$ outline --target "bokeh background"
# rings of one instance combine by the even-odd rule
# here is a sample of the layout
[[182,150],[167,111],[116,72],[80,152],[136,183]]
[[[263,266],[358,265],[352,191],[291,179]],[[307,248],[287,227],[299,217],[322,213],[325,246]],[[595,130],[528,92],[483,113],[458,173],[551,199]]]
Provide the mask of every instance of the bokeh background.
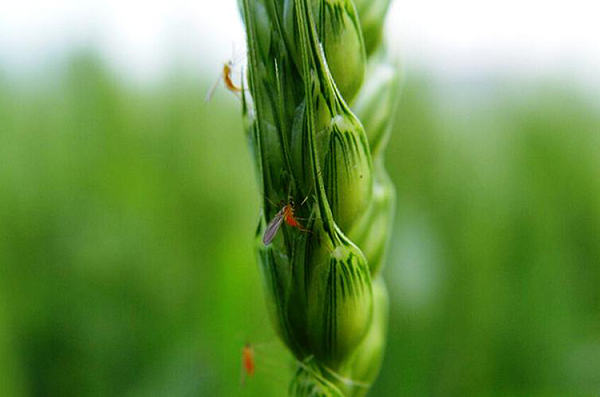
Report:
[[[7,396],[284,396],[292,364],[268,323],[251,240],[258,217],[258,190],[240,120],[240,105],[226,90],[218,90],[210,103],[204,104],[204,95],[233,51],[243,52],[242,32],[234,1],[117,2],[25,0],[4,6],[0,18],[0,395]],[[389,341],[382,373],[372,389],[372,396],[591,396],[600,393],[600,78],[600,34],[593,2],[508,1],[495,5],[472,1],[445,2],[396,0],[389,18],[390,47],[398,49],[406,81],[385,162],[398,191],[396,223],[385,273],[391,298]],[[256,344],[256,376],[241,383],[241,350],[246,341]]]

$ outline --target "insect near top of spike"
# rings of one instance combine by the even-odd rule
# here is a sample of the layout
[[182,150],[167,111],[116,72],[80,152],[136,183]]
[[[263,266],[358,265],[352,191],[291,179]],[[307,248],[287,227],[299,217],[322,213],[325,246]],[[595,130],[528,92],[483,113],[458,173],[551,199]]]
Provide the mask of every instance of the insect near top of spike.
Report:
[[230,60],[229,62],[223,64],[222,72],[221,74],[207,93],[205,100],[207,103],[211,100],[214,93],[218,85],[221,80],[223,81],[227,89],[237,95],[242,91],[241,87],[236,86],[232,79],[231,75],[234,67],[234,62]]
[[[289,226],[297,228],[301,231],[308,232],[310,231],[303,227],[296,218],[294,213],[295,209],[294,202],[290,199],[288,203],[282,202],[283,207],[275,214],[274,218],[270,221],[265,230],[263,237],[263,242],[265,245],[269,245],[275,237],[283,222],[287,223]],[[307,200],[308,196],[302,201],[301,206]]]

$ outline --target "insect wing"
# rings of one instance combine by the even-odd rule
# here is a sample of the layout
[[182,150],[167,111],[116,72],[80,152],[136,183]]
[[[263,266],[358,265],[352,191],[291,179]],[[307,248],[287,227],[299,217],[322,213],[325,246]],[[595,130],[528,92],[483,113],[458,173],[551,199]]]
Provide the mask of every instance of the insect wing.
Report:
[[206,103],[210,102],[217,87],[219,83],[222,78],[220,75],[212,86],[207,92],[205,99],[205,103]]
[[263,236],[263,243],[266,245],[270,244],[276,235],[283,221],[284,217],[284,209],[281,209],[270,222],[267,227]]

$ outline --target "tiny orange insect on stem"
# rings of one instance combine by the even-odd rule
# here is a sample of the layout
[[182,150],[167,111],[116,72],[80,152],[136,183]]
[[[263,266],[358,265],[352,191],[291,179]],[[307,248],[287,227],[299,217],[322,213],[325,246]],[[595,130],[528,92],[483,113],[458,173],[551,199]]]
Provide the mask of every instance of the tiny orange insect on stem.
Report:
[[253,376],[255,371],[254,350],[250,343],[246,343],[243,348],[242,353],[242,362],[243,374],[242,383],[246,376],[251,377]]
[[225,84],[228,89],[233,92],[240,92],[243,90],[242,89],[234,84],[231,77],[231,73],[232,71],[233,65],[232,61],[228,61],[228,62],[224,64],[223,68],[222,77]]
[[221,74],[207,93],[205,100],[207,103],[211,100],[213,95],[221,80],[223,81],[227,89],[235,94],[239,99],[239,93],[242,92],[242,88],[237,86],[233,81],[232,76],[231,77],[234,66],[234,64],[231,60],[223,64],[223,66]]
[[[304,232],[310,232],[310,230],[306,229],[298,220],[295,215],[295,207],[294,203],[290,198],[289,203],[281,202],[282,207],[268,224],[263,237],[263,242],[265,245],[269,245],[275,237],[283,222],[284,222],[290,226],[298,229]],[[301,205],[307,200],[305,199]]]

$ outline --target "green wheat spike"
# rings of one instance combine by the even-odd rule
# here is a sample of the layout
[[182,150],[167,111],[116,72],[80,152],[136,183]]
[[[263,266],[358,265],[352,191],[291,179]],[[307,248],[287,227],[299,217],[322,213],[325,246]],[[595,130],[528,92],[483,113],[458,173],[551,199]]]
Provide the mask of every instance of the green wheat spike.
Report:
[[[243,93],[243,116],[263,195],[262,214],[256,237],[257,252],[271,318],[279,336],[297,360],[297,369],[288,394],[298,396],[358,396],[366,394],[379,372],[386,340],[388,308],[387,292],[381,273],[394,215],[395,192],[383,164],[383,152],[392,129],[391,120],[397,104],[400,80],[396,65],[381,44],[383,23],[390,0],[241,0],[239,4],[246,29],[248,48],[248,93]],[[304,226],[294,227],[275,203],[283,203]],[[262,238],[268,225],[275,237],[266,246]]]

